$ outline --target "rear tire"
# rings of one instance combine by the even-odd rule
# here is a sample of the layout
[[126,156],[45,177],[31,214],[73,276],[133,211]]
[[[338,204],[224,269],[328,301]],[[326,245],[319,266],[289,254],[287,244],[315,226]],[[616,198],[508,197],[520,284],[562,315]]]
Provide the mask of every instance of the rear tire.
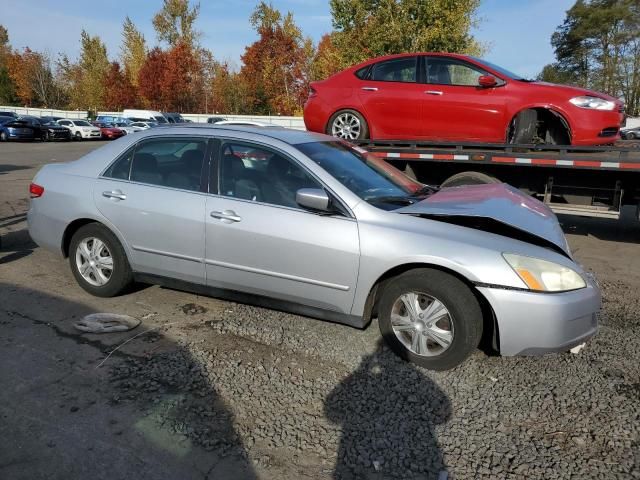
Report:
[[452,176],[447,179],[440,185],[442,188],[447,187],[454,187],[468,185],[488,184],[501,183],[499,179],[483,173],[474,171],[469,171],[465,172],[461,172]]
[[90,223],[79,228],[72,237],[69,249],[69,261],[72,273],[80,286],[90,294],[100,297],[111,297],[116,296],[123,292],[133,281],[133,275],[124,250],[116,236],[106,227],[98,223]]
[[537,133],[537,126],[538,114],[536,110],[529,109],[521,112],[515,117],[512,123],[510,139],[508,143],[515,144],[533,144]]
[[337,112],[331,117],[327,125],[326,134],[347,140],[360,140],[369,138],[369,131],[367,122],[361,114],[355,110],[345,109]]
[[[386,282],[382,292],[378,312],[379,326],[382,336],[391,348],[402,358],[424,368],[435,370],[445,370],[453,368],[463,362],[478,346],[482,336],[483,320],[481,308],[474,295],[467,285],[457,278],[441,271],[427,268],[421,268],[408,271]],[[413,315],[404,305],[416,305]]]

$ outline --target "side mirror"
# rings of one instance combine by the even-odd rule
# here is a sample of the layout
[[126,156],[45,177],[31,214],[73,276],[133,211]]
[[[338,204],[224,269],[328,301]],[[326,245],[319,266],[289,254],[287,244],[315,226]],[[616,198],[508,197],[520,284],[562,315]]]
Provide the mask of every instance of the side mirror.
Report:
[[494,76],[490,75],[483,75],[479,77],[478,82],[479,86],[486,88],[495,87],[498,83],[497,79]]
[[296,201],[300,206],[314,210],[321,211],[329,211],[329,197],[326,192],[322,189],[303,188],[298,190],[296,193]]

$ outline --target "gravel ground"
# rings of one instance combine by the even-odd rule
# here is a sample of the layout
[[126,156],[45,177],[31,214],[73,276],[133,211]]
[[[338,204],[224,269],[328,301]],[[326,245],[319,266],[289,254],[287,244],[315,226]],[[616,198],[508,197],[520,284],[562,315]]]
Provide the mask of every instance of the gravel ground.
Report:
[[[26,206],[23,190],[39,161],[48,161],[46,150],[36,151],[13,145],[12,162],[26,168],[0,172],[0,232],[4,241],[0,256],[0,325],[5,333],[0,341],[0,382],[8,387],[0,396],[0,478],[171,478],[217,478],[461,479],[640,478],[640,295],[640,228],[633,218],[619,224],[583,219],[562,219],[573,251],[601,280],[604,297],[601,331],[578,355],[566,353],[537,357],[501,358],[478,352],[462,365],[448,372],[429,372],[399,360],[380,341],[375,322],[365,331],[273,311],[155,287],[143,288],[119,299],[96,299],[77,288],[65,262],[29,243],[23,216]],[[141,317],[143,324],[132,332],[97,335],[79,334],[71,324],[81,316],[98,310]],[[145,332],[122,346],[105,361],[110,351],[140,332]],[[88,147],[73,145],[73,155]]]

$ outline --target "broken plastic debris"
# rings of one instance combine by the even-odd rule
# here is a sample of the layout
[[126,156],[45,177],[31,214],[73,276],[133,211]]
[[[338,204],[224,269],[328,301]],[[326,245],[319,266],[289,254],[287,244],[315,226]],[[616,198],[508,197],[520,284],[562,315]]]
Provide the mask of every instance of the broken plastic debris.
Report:
[[570,348],[570,353],[575,354],[577,354],[584,348],[585,344],[586,343],[581,343],[583,344],[578,345],[571,349]]
[[89,333],[106,333],[127,331],[135,328],[141,323],[139,319],[126,315],[107,313],[96,313],[87,315],[73,325],[75,328],[81,331]]

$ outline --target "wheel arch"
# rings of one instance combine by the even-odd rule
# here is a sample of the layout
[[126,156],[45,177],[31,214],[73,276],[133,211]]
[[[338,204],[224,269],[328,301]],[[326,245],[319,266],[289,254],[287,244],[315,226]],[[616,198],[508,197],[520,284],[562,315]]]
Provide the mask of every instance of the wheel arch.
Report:
[[495,313],[489,302],[470,280],[459,272],[445,266],[432,263],[426,263],[414,262],[397,265],[389,269],[379,276],[370,289],[368,293],[364,308],[363,317],[363,322],[366,326],[373,317],[377,316],[377,311],[382,291],[386,282],[398,276],[411,270],[427,268],[440,271],[451,275],[466,284],[479,303],[482,312],[483,322],[483,333],[480,345],[482,349],[488,352],[499,352],[500,348],[499,343],[499,332],[498,325]]
[[330,113],[324,126],[324,133],[326,134],[330,126],[330,123],[333,117],[339,112],[346,110],[351,110],[356,112],[362,116],[367,124],[368,131],[369,135],[369,138],[372,138],[372,132],[373,130],[372,125],[367,115],[362,108],[358,107],[350,106],[342,106],[335,109]]
[[83,217],[74,220],[67,225],[63,233],[61,243],[61,250],[64,258],[68,258],[71,240],[74,234],[82,227],[89,224],[94,223],[101,225],[108,229],[112,233],[114,234],[122,246],[127,256],[127,260],[131,263],[131,255],[127,244],[124,240],[120,232],[112,226],[100,219],[88,217]]
[[506,127],[504,137],[505,143],[509,143],[510,139],[510,131],[513,123],[517,116],[524,111],[529,110],[534,110],[548,112],[558,118],[566,129],[569,140],[571,142],[573,135],[573,129],[567,115],[557,108],[551,105],[545,104],[533,104],[531,105],[524,106],[511,115]]

